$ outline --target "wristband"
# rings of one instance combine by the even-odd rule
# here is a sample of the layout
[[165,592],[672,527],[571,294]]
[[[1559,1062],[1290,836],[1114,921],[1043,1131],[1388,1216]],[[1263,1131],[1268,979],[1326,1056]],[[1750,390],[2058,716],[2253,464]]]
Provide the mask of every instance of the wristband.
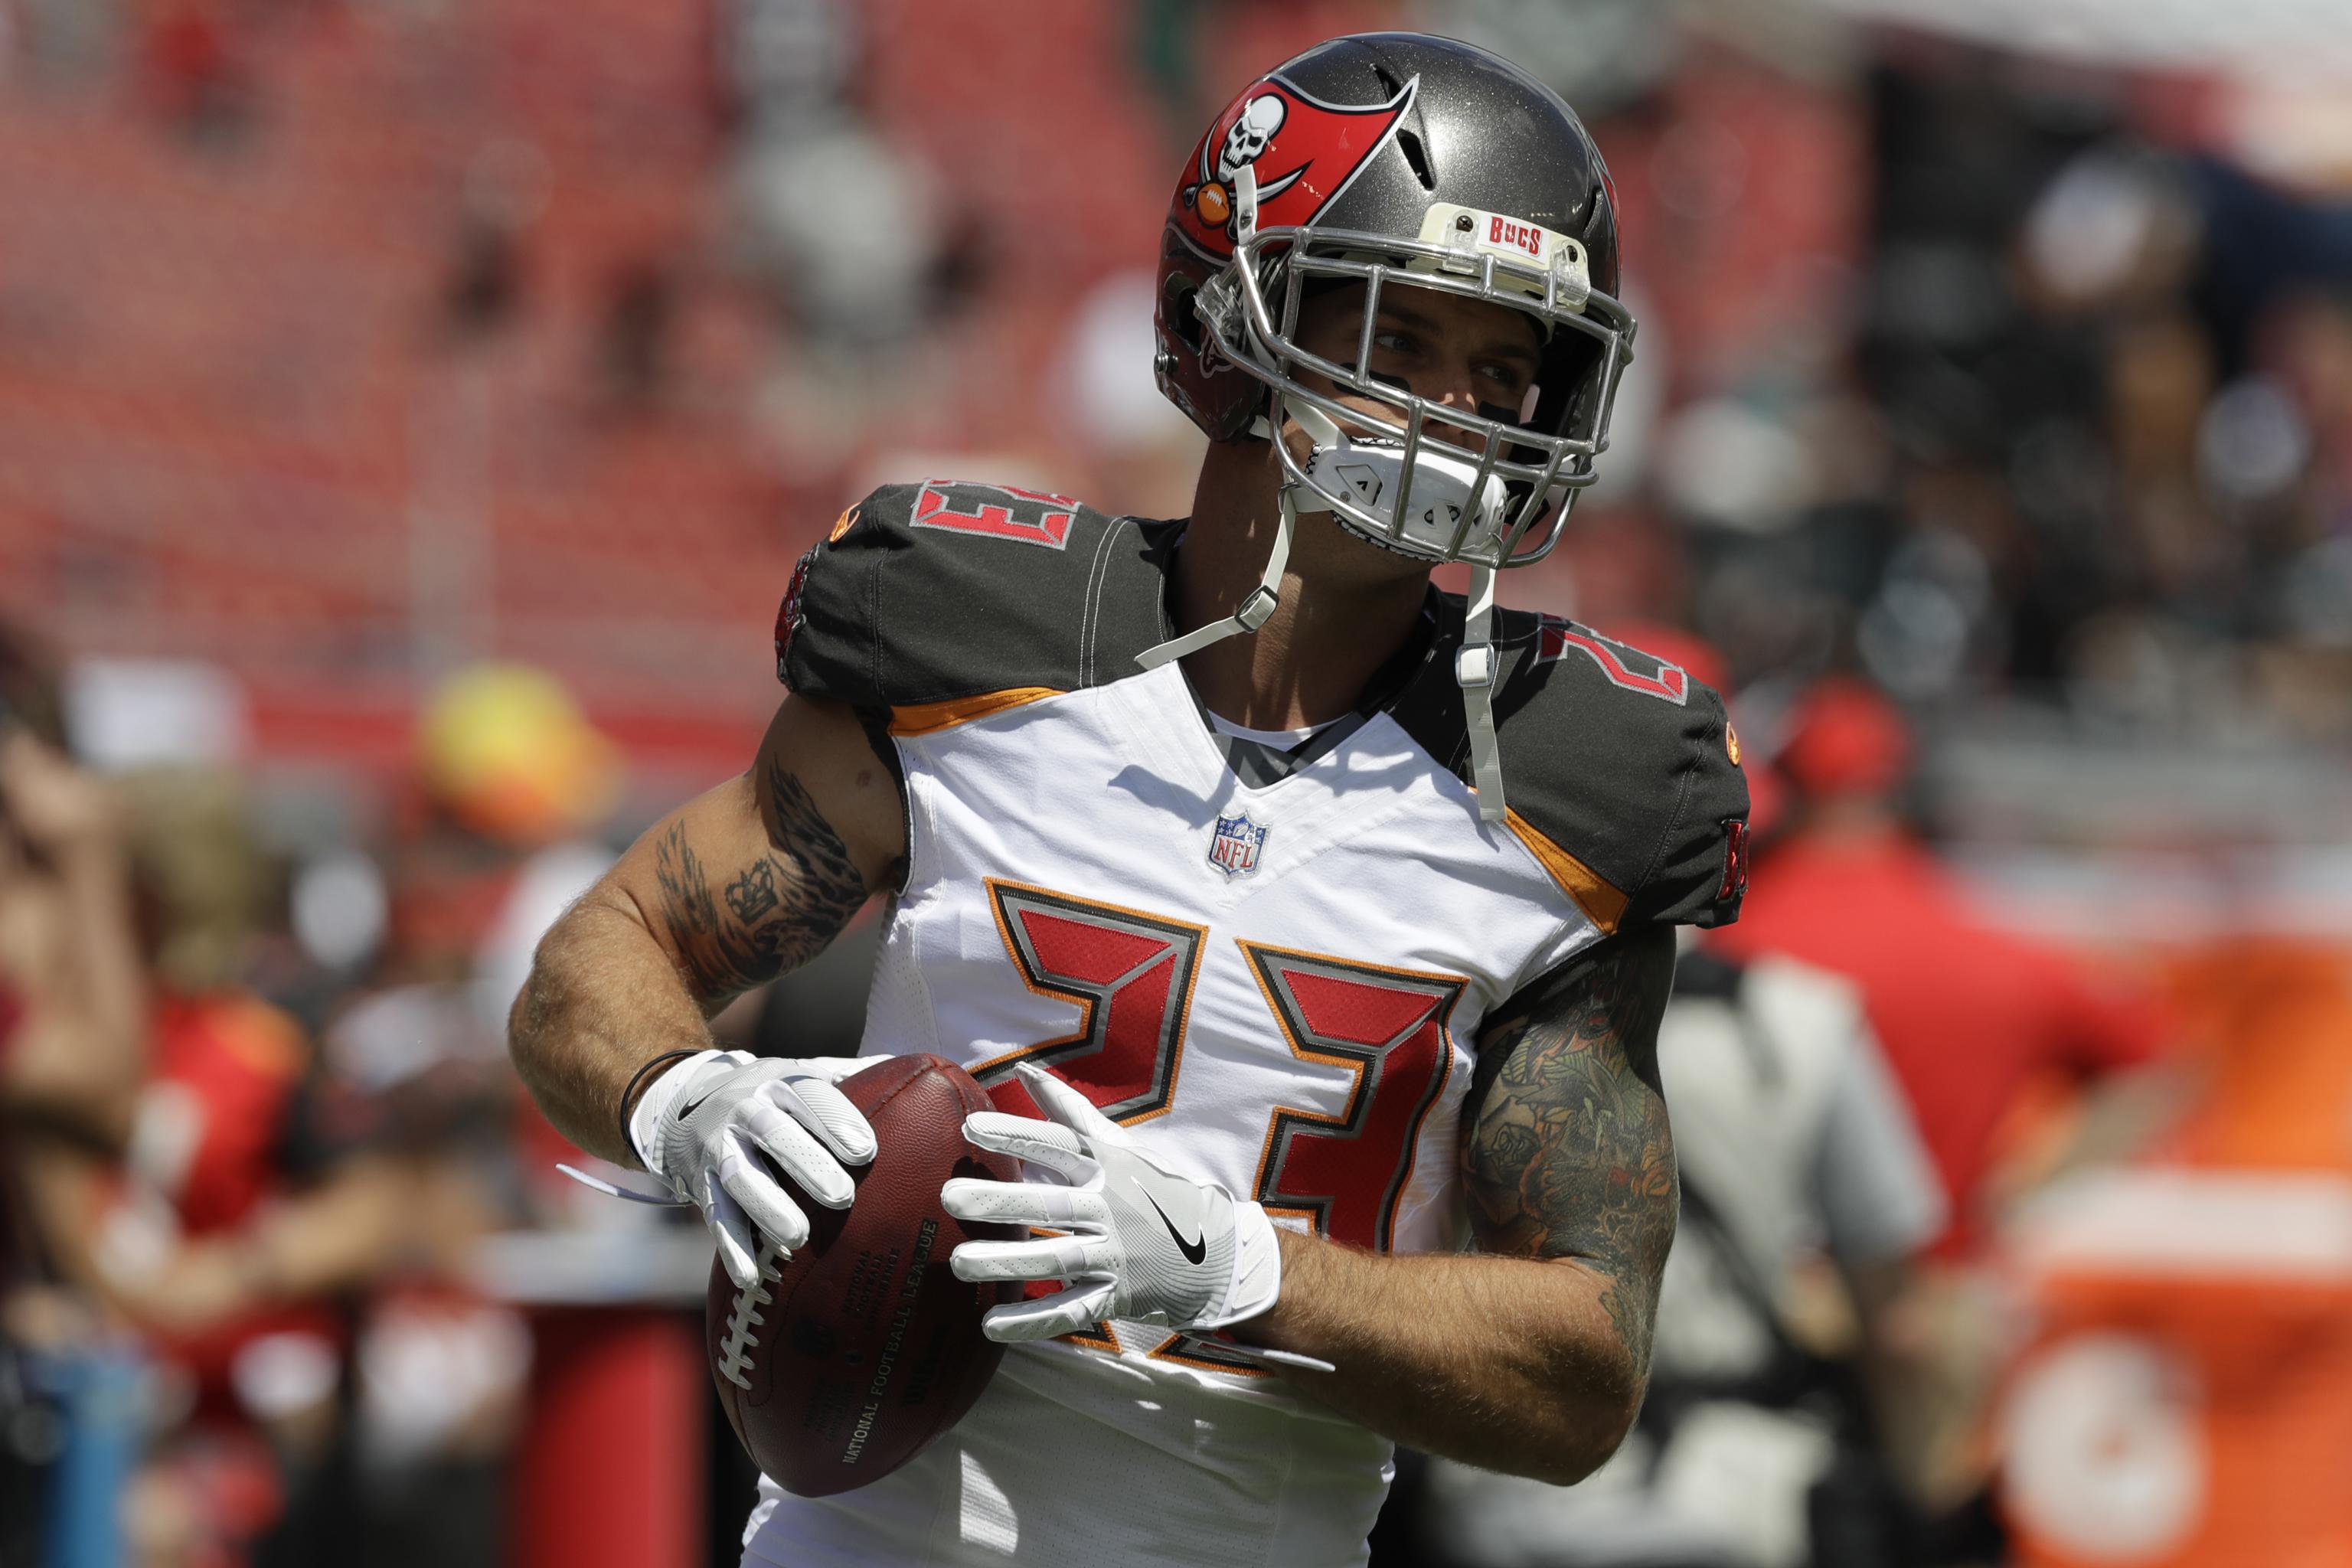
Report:
[[628,1081],[620,1099],[617,1117],[622,1146],[643,1161],[643,1154],[637,1148],[631,1128],[631,1114],[641,1086],[647,1080],[648,1074],[667,1064],[702,1055],[702,1048],[675,1049],[656,1055],[640,1065]]

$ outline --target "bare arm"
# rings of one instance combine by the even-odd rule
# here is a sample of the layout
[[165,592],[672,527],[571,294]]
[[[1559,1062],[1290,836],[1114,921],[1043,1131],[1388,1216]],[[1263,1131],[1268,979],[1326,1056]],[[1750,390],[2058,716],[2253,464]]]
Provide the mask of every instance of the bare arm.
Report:
[[661,1052],[712,1048],[708,1021],[729,999],[803,962],[829,942],[872,892],[893,883],[907,848],[898,786],[849,709],[793,697],[780,705],[751,769],[664,817],[548,932],[509,1018],[511,1057],[550,1121],[585,1151],[635,1165],[619,1133],[620,1098],[638,1067]]
[[14,975],[24,1012],[0,1084],[0,1102],[110,1144],[127,1138],[146,1063],[146,992],[131,907],[130,872],[118,805],[110,790],[65,757],[20,730],[0,730],[0,832],[13,832],[40,854],[43,868],[6,869],[9,846],[0,846],[0,900],[9,900],[11,922],[30,925],[30,933],[10,931],[0,970],[31,969]]
[[1236,1328],[1243,1337],[1334,1362],[1338,1374],[1289,1374],[1313,1397],[1395,1439],[1475,1465],[1565,1484],[1582,1478],[1609,1458],[1632,1425],[1646,1385],[1659,1281],[1675,1226],[1678,1191],[1668,1121],[1656,1067],[1656,1032],[1672,982],[1673,938],[1662,930],[1616,939],[1518,999],[1483,1030],[1479,1045],[1485,1089],[1467,1107],[1463,1159],[1475,1240],[1484,1255],[1385,1256],[1285,1231],[1283,1294],[1273,1311]]

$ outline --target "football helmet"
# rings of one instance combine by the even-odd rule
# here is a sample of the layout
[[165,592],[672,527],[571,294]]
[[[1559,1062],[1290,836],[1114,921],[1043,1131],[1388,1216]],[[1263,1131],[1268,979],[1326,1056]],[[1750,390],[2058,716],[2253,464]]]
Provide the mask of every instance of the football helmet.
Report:
[[[1162,391],[1214,440],[1249,436],[1276,396],[1316,442],[1315,461],[1284,460],[1287,476],[1359,534],[1407,554],[1498,568],[1538,560],[1555,542],[1570,493],[1592,480],[1618,380],[1629,359],[1635,323],[1619,300],[1615,203],[1601,158],[1573,110],[1554,93],[1500,58],[1464,43],[1407,33],[1336,38],[1287,62],[1243,90],[1204,133],[1180,178],[1164,231],[1157,305],[1158,376]],[[1381,296],[1393,288],[1433,289],[1522,310],[1536,321],[1546,348],[1529,405],[1510,411],[1444,409],[1370,374],[1371,327]],[[1363,322],[1352,364],[1305,353],[1294,339],[1303,290],[1327,279],[1364,285]],[[1345,406],[1297,379],[1303,368],[1393,411],[1385,421]],[[1412,505],[1412,492],[1456,467],[1441,486],[1479,503],[1458,509]],[[1333,439],[1339,422],[1366,434]],[[1372,458],[1324,460],[1330,449]]]
[[[1473,567],[1469,627],[1456,667],[1469,706],[1481,814],[1499,821],[1504,806],[1488,698],[1496,663],[1488,640],[1495,571],[1539,560],[1556,544],[1576,490],[1591,482],[1635,322],[1616,297],[1619,265],[1614,197],[1601,155],[1575,114],[1556,94],[1499,57],[1465,43],[1413,34],[1370,34],[1336,38],[1290,60],[1243,90],[1202,136],[1179,181],[1164,231],[1155,321],[1160,388],[1215,441],[1269,437],[1286,415],[1307,435],[1307,456],[1274,442],[1284,476],[1281,523],[1262,584],[1232,616],[1149,651],[1151,665],[1264,624],[1276,604],[1295,514],[1321,510],[1371,543],[1433,563],[1461,561]],[[1437,405],[1371,372],[1374,325],[1384,295],[1416,288],[1477,299],[1527,314],[1544,345],[1533,387],[1518,409]],[[1296,335],[1307,289],[1353,282],[1364,292],[1351,363],[1307,353]],[[1380,405],[1381,415],[1338,402],[1331,386]]]

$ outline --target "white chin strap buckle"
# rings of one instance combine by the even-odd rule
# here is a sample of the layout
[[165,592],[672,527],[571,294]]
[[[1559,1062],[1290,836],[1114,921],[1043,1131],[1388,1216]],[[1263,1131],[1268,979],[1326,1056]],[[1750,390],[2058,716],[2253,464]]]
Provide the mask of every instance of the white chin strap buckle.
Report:
[[1175,660],[1231,636],[1253,634],[1263,626],[1279,606],[1281,587],[1291,546],[1297,513],[1289,487],[1279,494],[1272,546],[1259,582],[1231,615],[1151,647],[1136,657],[1138,665],[1149,669]]

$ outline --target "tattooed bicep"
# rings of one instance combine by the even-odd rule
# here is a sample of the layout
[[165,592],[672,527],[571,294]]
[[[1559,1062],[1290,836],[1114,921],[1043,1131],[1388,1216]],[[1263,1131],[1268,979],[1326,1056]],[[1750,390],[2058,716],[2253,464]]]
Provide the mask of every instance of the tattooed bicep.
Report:
[[1611,1281],[1602,1301],[1621,1334],[1644,1364],[1659,1275],[1674,1233],[1678,1198],[1672,1139],[1655,1059],[1658,1026],[1673,980],[1674,943],[1671,931],[1651,929],[1616,937],[1515,997],[1480,1031],[1478,1078],[1466,1113],[1462,1160],[1475,1236],[1484,1251],[1541,1258],[1568,1258],[1585,1263]]
[[758,826],[752,831],[730,812],[726,830],[709,833],[709,847],[698,847],[693,808],[664,826],[652,841],[652,868],[658,898],[655,911],[671,950],[698,998],[710,1006],[796,967],[828,944],[863,904],[871,890],[848,845],[782,754],[771,751],[736,788],[749,790]]

